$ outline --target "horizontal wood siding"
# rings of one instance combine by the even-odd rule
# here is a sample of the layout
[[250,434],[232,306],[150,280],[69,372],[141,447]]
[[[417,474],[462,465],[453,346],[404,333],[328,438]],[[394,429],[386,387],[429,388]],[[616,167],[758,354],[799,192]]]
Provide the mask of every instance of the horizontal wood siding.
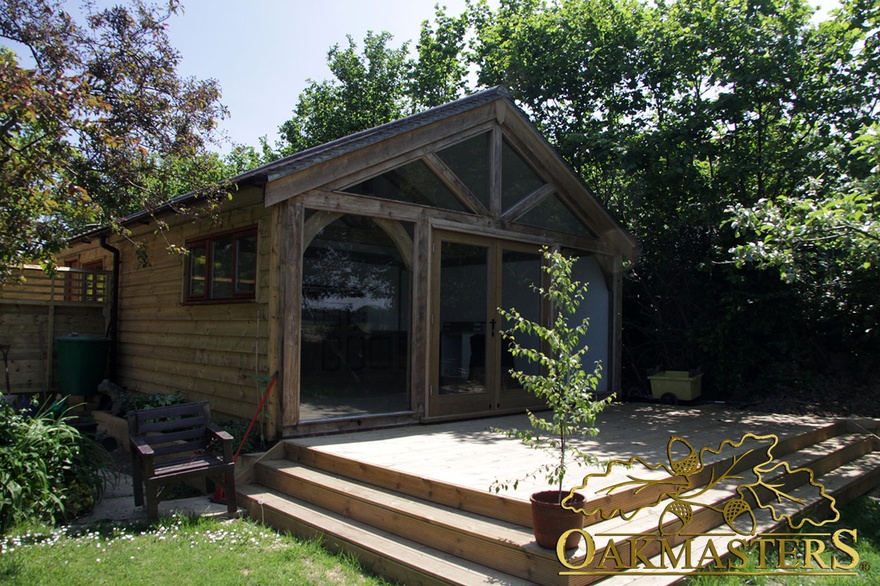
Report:
[[[209,400],[216,418],[250,419],[258,406],[267,374],[269,274],[270,212],[262,204],[261,191],[248,188],[235,195],[235,208],[223,211],[215,221],[194,219],[184,216],[168,217],[169,229],[164,235],[154,236],[155,224],[132,226],[132,240],[144,243],[150,266],[141,266],[132,246],[120,239],[113,239],[110,243],[121,251],[120,266],[119,346],[118,361],[119,383],[129,390],[149,394],[182,392],[189,401]],[[187,240],[246,227],[258,225],[258,288],[255,301],[198,305],[184,303],[184,256],[168,251],[169,245],[184,246]]]

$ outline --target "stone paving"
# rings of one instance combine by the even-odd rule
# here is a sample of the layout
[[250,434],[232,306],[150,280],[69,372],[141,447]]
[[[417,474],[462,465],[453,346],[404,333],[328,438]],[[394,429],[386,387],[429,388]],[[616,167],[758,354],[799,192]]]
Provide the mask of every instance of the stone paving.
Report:
[[[88,525],[103,521],[121,522],[147,520],[146,507],[135,507],[133,493],[133,486],[131,476],[127,474],[119,474],[116,478],[112,479],[106,488],[102,498],[90,515],[78,518],[74,523],[78,525]],[[169,516],[176,514],[221,517],[226,515],[227,511],[226,505],[212,502],[210,496],[198,496],[187,498],[161,501],[159,505],[160,516]]]

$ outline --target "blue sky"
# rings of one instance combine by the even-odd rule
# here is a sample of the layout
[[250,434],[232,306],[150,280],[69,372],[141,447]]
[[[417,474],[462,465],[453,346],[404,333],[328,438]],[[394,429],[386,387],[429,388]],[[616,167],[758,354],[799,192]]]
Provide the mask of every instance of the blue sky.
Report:
[[[395,36],[391,45],[396,47],[408,40],[414,45],[418,38],[421,21],[433,19],[435,3],[446,6],[448,14],[459,14],[465,9],[465,0],[320,0],[183,0],[184,13],[172,19],[168,32],[173,44],[183,55],[181,75],[218,79],[223,92],[222,102],[230,110],[230,117],[221,123],[221,128],[232,142],[256,146],[260,136],[267,136],[274,145],[279,125],[290,118],[300,92],[306,87],[308,79],[321,81],[332,77],[325,61],[327,53],[333,44],[346,45],[348,33],[360,44],[367,32],[387,30]],[[815,6],[838,6],[837,0],[815,0]],[[490,5],[497,6],[497,0],[491,0]]]
[[[223,92],[222,102],[232,115],[220,125],[233,142],[256,146],[260,136],[265,135],[274,143],[279,125],[290,118],[300,92],[306,87],[308,78],[319,81],[332,77],[325,61],[327,53],[333,44],[347,45],[346,35],[350,34],[359,45],[367,32],[387,30],[394,35],[392,46],[398,46],[407,40],[417,42],[421,21],[433,19],[435,0],[184,0],[184,13],[172,19],[168,31],[172,43],[181,53],[183,60],[180,73],[186,76],[218,79]],[[465,0],[440,0],[450,14],[459,14],[465,9]]]

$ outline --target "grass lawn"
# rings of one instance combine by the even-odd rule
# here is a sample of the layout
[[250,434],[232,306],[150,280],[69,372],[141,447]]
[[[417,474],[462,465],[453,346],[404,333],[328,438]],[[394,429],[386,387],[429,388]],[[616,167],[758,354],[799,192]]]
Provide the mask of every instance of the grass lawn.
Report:
[[385,581],[365,574],[350,557],[331,555],[316,541],[306,541],[283,535],[248,520],[198,519],[176,517],[162,520],[158,525],[98,525],[86,529],[76,528],[19,530],[15,535],[0,536],[0,584],[88,586],[107,585],[211,585],[290,584],[303,585],[344,584],[387,585]]
[[[209,585],[292,584],[299,585],[340,584],[389,585],[382,579],[365,574],[351,557],[330,554],[316,541],[306,541],[279,533],[248,520],[207,519],[176,517],[161,520],[159,524],[97,525],[89,528],[31,529],[0,537],[0,584],[21,585],[179,585],[194,586]],[[860,564],[855,577],[755,576],[717,576],[697,575],[684,579],[689,586],[741,585],[793,586],[802,584],[861,585],[880,585],[880,501],[862,496],[842,509],[840,522],[821,528],[829,533],[841,528],[857,530]]]
[[[859,554],[859,565],[853,570],[859,575],[853,576],[747,576],[710,576],[697,574],[686,579],[687,586],[738,586],[742,584],[761,586],[833,585],[840,586],[880,586],[880,501],[874,498],[863,496],[850,503],[841,510],[841,519],[837,522],[817,529],[823,533],[832,533],[839,529],[854,529],[858,532],[855,549]],[[755,564],[756,555],[748,555],[751,563],[745,570],[756,571]],[[802,532],[812,532],[816,529],[808,525]],[[849,558],[844,555],[840,563],[849,563]],[[791,567],[796,564],[795,559],[787,562]],[[829,551],[833,549],[830,541],[826,546]],[[778,556],[768,554],[768,561]],[[828,556],[823,554],[822,558],[827,560]]]

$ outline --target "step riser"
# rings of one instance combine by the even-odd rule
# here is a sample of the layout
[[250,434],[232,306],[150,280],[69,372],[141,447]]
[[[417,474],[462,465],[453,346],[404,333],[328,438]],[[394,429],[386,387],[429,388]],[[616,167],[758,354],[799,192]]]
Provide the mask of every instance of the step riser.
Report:
[[542,556],[522,549],[531,539],[518,543],[491,538],[462,526],[451,526],[443,522],[440,513],[431,518],[413,516],[391,504],[364,500],[353,494],[341,491],[263,466],[257,469],[256,476],[258,482],[275,490],[341,515],[461,558],[499,569],[519,577],[531,579],[536,575],[551,575],[559,571],[559,562],[549,553]]
[[250,517],[281,531],[286,531],[310,539],[320,539],[327,549],[336,553],[344,552],[355,555],[361,564],[367,569],[376,574],[407,585],[412,584],[423,586],[445,586],[456,585],[457,582],[446,580],[423,572],[418,568],[387,557],[370,550],[353,541],[344,539],[323,529],[284,513],[272,506],[262,505],[254,499],[244,497],[241,501],[248,511]]

